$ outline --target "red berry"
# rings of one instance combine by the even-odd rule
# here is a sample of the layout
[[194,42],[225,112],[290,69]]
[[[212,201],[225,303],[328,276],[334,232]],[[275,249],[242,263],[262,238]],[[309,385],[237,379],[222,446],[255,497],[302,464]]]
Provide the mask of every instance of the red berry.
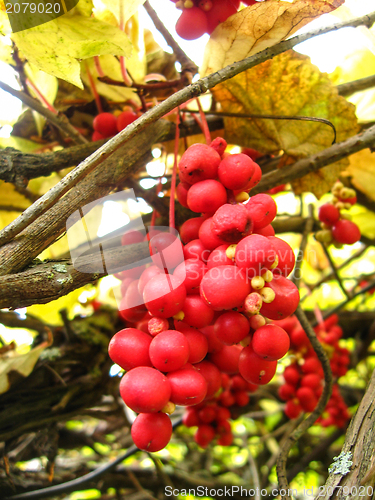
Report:
[[166,405],[170,398],[171,394],[171,387],[169,381],[160,371],[150,367],[137,367],[127,372],[122,378],[119,387],[121,397],[129,408],[138,413],[152,413],[160,411]]
[[345,219],[341,219],[333,226],[332,231],[333,236],[336,241],[343,244],[353,244],[360,240],[361,236],[360,230],[356,224],[351,221]]
[[184,261],[183,252],[183,246],[177,234],[166,232],[160,232],[154,236],[151,233],[151,237],[149,245],[153,263],[162,269],[165,268],[169,271]]
[[272,244],[278,258],[278,265],[272,270],[276,274],[281,274],[286,277],[291,273],[294,267],[295,263],[295,255],[290,245],[286,242],[280,238],[273,236],[269,236],[268,239]]
[[193,40],[201,37],[205,33],[207,32],[208,25],[206,13],[198,7],[194,6],[192,8],[184,9],[176,24],[175,28],[178,35],[182,38],[186,40]]
[[276,320],[284,318],[294,313],[299,303],[299,291],[295,284],[283,276],[278,276],[276,275],[270,283],[266,283],[265,287],[271,288],[275,293],[275,299],[270,303],[263,303],[260,313],[267,318]]
[[173,316],[179,312],[182,308],[186,297],[186,290],[184,285],[180,281],[180,280],[172,275],[164,274],[160,274],[153,277],[144,287],[143,296],[145,304],[150,313],[155,316],[166,318]]
[[296,395],[299,401],[302,408],[305,412],[312,412],[315,408],[317,404],[318,400],[313,391],[313,390],[307,387],[302,387],[297,390]]
[[215,436],[215,431],[213,427],[207,424],[202,424],[200,425],[199,425],[194,437],[195,442],[202,448],[206,448],[214,438]]
[[191,186],[187,183],[185,182],[181,182],[177,185],[176,190],[176,195],[179,202],[183,207],[188,208],[189,208],[187,204],[187,195],[188,191]]
[[212,218],[211,229],[214,234],[221,239],[230,243],[236,243],[246,236],[251,234],[253,226],[251,217],[249,215],[244,205],[238,204],[239,205],[223,204],[215,213]]
[[[203,333],[196,329],[185,326],[182,329],[180,325],[181,331],[188,341],[189,349],[190,355],[189,353],[188,363],[196,364],[202,361],[205,357],[208,351],[208,342],[207,338]],[[182,323],[181,321],[177,323]]]
[[239,372],[245,380],[251,383],[262,385],[268,384],[276,373],[277,361],[267,361],[259,357],[254,351],[250,345],[242,349],[239,359]]
[[286,415],[289,419],[293,419],[298,418],[302,411],[302,408],[300,404],[296,400],[292,399],[292,400],[287,401],[286,405],[285,410],[284,409]]
[[197,259],[186,259],[185,261],[178,265],[174,271],[173,275],[178,278],[181,283],[183,283],[186,288],[187,294],[195,294],[199,293],[199,289],[200,283],[203,277],[207,270],[207,266],[201,260]]
[[236,190],[242,190],[247,186],[251,179],[255,169],[255,162],[246,155],[241,153],[239,154],[231,154],[224,158],[221,162],[218,169],[218,174],[220,181],[227,189]]
[[224,346],[220,351],[213,353],[209,354],[209,360],[217,366],[220,371],[226,374],[238,374],[238,366],[240,354],[243,348],[237,345],[233,345],[231,346]]
[[209,307],[205,301],[198,295],[188,295],[185,300],[185,302],[182,311],[184,315],[183,319],[185,323],[192,327],[201,328],[207,326],[212,322],[214,315],[213,309]]
[[124,129],[131,123],[135,121],[138,117],[138,115],[133,111],[128,110],[121,113],[117,118],[117,128],[118,132],[122,131]]
[[[179,175],[181,182],[189,184],[194,184],[201,181],[209,179],[215,179],[217,176],[217,172],[221,159],[219,154],[212,148],[204,144],[194,144],[188,148],[182,156],[179,163]],[[182,13],[194,10],[192,9],[185,9]],[[199,9],[198,9],[199,13],[203,12]]]
[[181,332],[174,330],[167,330],[160,333],[155,337],[153,339],[150,345],[149,353],[152,364],[159,370],[163,372],[168,372],[177,370],[183,366],[188,360],[190,352],[189,349],[189,344],[185,336]]
[[239,313],[234,311],[229,311],[219,316],[214,325],[215,332],[217,336],[217,338],[227,345],[231,345],[239,343],[242,340],[249,334],[250,330],[250,326],[248,321],[246,317]]
[[204,377],[207,383],[207,388],[206,399],[209,399],[215,395],[221,386],[221,375],[219,370],[215,364],[209,361],[205,360],[194,365],[194,368],[198,370],[200,374]]
[[101,140],[107,138],[99,132],[98,131],[94,131],[92,135],[92,140],[93,142]]
[[334,224],[339,220],[340,216],[340,212],[337,207],[333,205],[330,203],[326,203],[319,208],[318,215],[320,221],[328,225],[332,225]]
[[195,239],[197,240],[193,240],[186,245],[183,250],[185,260],[190,259],[194,260],[198,259],[206,263],[211,251],[206,247],[200,239]]
[[119,313],[122,319],[132,322],[140,321],[144,316],[147,310],[142,297],[138,291],[138,280],[137,280],[130,283],[126,290],[125,295],[121,301],[119,308]]
[[258,276],[263,268],[269,269],[275,261],[276,253],[270,240],[262,235],[253,234],[242,239],[237,245],[235,253],[235,259],[236,265],[240,268],[246,269],[251,272],[249,274],[250,279],[255,276]]
[[220,207],[226,203],[227,199],[227,193],[223,185],[217,181],[212,179],[208,179],[196,183],[189,189],[187,197],[187,202],[190,209],[195,212],[202,213],[214,213]]
[[131,433],[134,443],[139,449],[150,452],[156,452],[161,450],[169,443],[173,430],[171,422],[168,416],[164,413],[157,413],[153,414],[147,413],[142,413],[136,417],[131,429]]
[[225,244],[217,247],[212,251],[208,259],[207,264],[207,269],[224,265],[234,265],[234,260],[230,258],[226,255],[226,251],[229,245],[230,244]]
[[268,324],[259,328],[254,332],[251,345],[255,353],[262,358],[270,361],[274,361],[282,358],[288,352],[290,345],[290,341],[287,332],[278,326],[276,325]]
[[250,291],[250,284],[240,269],[234,266],[220,266],[209,269],[201,281],[200,288],[200,293],[202,297],[211,308],[216,311],[232,309],[240,306]]
[[150,335],[134,328],[126,328],[116,333],[112,338],[109,344],[108,351],[109,355],[113,362],[118,364],[122,368],[127,371],[139,366],[147,366],[151,367],[152,365],[149,355],[149,348],[152,338]]
[[218,25],[223,22],[229,17],[237,12],[238,4],[237,2],[230,0],[215,0],[212,7],[207,16],[207,22],[208,24],[207,33],[211,34]]
[[201,226],[205,219],[204,217],[194,217],[196,218],[191,218],[187,220],[180,226],[179,230],[180,238],[185,244],[195,239],[198,239],[200,226]]
[[105,137],[109,137],[117,134],[116,117],[110,113],[100,113],[94,118],[93,125],[93,129],[101,134]]
[[252,221],[255,230],[261,229],[265,227],[271,223],[274,219],[276,215],[277,211],[277,207],[275,202],[271,196],[267,194],[258,194],[251,197],[247,204],[245,206],[248,213]]
[[181,369],[168,373],[166,378],[169,380],[171,388],[171,401],[178,405],[190,406],[198,404],[205,398],[207,391],[207,383],[205,379],[197,370],[190,368],[181,368]]
[[147,321],[147,329],[150,334],[150,335],[155,336],[163,331],[167,331],[169,327],[169,323],[167,319],[163,318],[154,317]]
[[287,366],[284,371],[284,378],[287,383],[295,387],[299,382],[301,377],[299,370],[297,365],[293,364],[288,366]]
[[210,251],[226,243],[223,239],[219,238],[212,230],[212,216],[204,221],[199,230],[199,238],[203,246]]
[[227,142],[222,138],[221,137],[217,137],[211,142],[210,147],[212,148],[221,156],[223,155],[227,146]]
[[224,344],[218,339],[214,330],[214,325],[209,325],[209,326],[202,328],[201,331],[206,337],[208,341],[208,352],[211,353],[220,351],[224,346]]

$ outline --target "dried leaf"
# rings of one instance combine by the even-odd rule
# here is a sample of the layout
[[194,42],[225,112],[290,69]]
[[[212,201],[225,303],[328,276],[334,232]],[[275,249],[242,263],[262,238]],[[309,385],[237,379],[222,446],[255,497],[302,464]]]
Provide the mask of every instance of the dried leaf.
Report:
[[25,354],[19,354],[16,350],[12,350],[0,355],[0,395],[8,391],[11,384],[10,379],[10,375],[14,372],[26,378],[31,373],[41,354],[45,349],[51,345],[53,339],[49,339]]
[[[354,106],[338,95],[336,89],[325,74],[320,73],[317,67],[311,64],[309,58],[293,51],[288,51],[217,86],[213,90],[214,95],[224,111],[237,113],[319,117],[330,120],[336,126],[338,142],[344,140],[357,132],[357,123]],[[330,146],[333,139],[332,129],[327,125],[317,122],[286,120],[235,118],[225,118],[225,137],[228,142],[256,149],[263,153],[273,154],[284,151],[283,165],[288,165],[296,160],[319,152]],[[336,179],[339,172],[347,163],[343,162],[336,163],[296,181],[293,186],[296,192],[311,191],[318,197],[327,192]]]
[[298,0],[292,3],[279,0],[269,0],[265,2],[260,2],[246,8],[229,17],[225,22],[220,24],[212,34],[205,50],[204,58],[200,74],[205,75],[215,72],[236,61],[241,60],[274,45],[287,38],[314,19],[337,8],[344,3],[343,0]]

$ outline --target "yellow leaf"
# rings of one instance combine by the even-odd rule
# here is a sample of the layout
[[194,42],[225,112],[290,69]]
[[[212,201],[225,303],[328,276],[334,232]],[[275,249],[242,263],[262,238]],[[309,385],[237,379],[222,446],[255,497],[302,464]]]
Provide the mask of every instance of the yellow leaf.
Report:
[[292,3],[279,0],[268,0],[248,7],[231,16],[214,30],[206,46],[203,63],[200,72],[202,76],[215,72],[236,61],[241,60],[274,45],[279,42],[289,37],[298,30],[314,19],[325,13],[331,12],[342,4],[343,0],[303,0],[298,0]]
[[62,309],[67,309],[69,313],[69,316],[72,316],[73,309],[78,303],[78,298],[82,292],[85,288],[83,287],[73,291],[67,295],[61,297],[53,301],[46,304],[36,304],[29,307],[27,309],[28,314],[30,314],[39,318],[48,324],[53,325],[59,325],[63,323],[62,319],[59,313]]
[[41,354],[45,349],[51,345],[52,339],[47,340],[35,348],[24,354],[20,354],[16,351],[12,350],[0,356],[0,394],[7,392],[9,390],[11,382],[9,377],[13,371],[26,378],[31,373]]
[[98,55],[107,54],[129,56],[131,52],[131,45],[126,35],[116,27],[98,20],[92,17],[88,18],[78,15],[70,17],[63,16],[42,25],[11,35],[14,41],[24,57],[38,68],[53,76],[63,79],[81,88],[82,84],[80,77],[80,65],[79,60],[88,58]]
[[[216,101],[220,103],[223,111],[236,113],[318,117],[330,120],[336,126],[338,142],[344,140],[357,132],[357,123],[355,115],[354,106],[338,95],[336,89],[325,74],[320,73],[317,67],[311,64],[309,58],[293,51],[288,51],[217,86],[213,90]],[[331,145],[333,138],[333,133],[330,127],[322,123],[290,120],[285,120],[238,118],[225,118],[225,138],[230,143],[253,148],[263,153],[273,154],[284,151],[283,165],[288,165],[297,159],[306,157],[323,150]],[[293,186],[296,192],[311,191],[318,197],[327,192],[336,179],[342,165],[336,163],[295,182]]]
[[125,23],[136,13],[138,9],[146,0],[100,0],[107,8],[116,17],[119,22],[120,18],[120,11],[123,17],[123,22]]
[[349,165],[344,173],[351,177],[351,181],[354,187],[367,195],[370,199],[375,200],[374,185],[375,187],[375,153],[371,153],[370,149],[365,149],[349,157]]

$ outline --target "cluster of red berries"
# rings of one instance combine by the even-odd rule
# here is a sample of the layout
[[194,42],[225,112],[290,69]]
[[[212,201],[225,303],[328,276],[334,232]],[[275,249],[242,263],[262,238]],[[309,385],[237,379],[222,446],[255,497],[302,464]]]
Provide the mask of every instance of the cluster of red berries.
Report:
[[92,137],[92,141],[96,141],[114,136],[128,125],[137,119],[138,115],[130,108],[125,110],[120,114],[117,117],[111,113],[106,112],[104,113],[100,113],[95,117],[93,121],[93,125],[94,131]]
[[229,17],[237,12],[240,6],[241,2],[248,6],[255,4],[257,0],[172,0],[175,4],[177,8],[183,10],[176,24],[176,31],[179,36],[187,40],[197,39],[206,33],[211,34],[218,25],[223,22]]
[[342,213],[342,210],[348,210],[357,202],[356,194],[354,190],[346,187],[339,181],[335,183],[332,189],[333,198],[331,203],[326,203],[319,208],[318,217],[321,222],[322,230],[318,231],[315,236],[317,240],[328,245],[332,243],[339,248],[344,244],[353,244],[360,240],[361,234],[357,225],[350,220],[350,216],[346,213]]
[[[219,387],[216,397],[192,407],[188,407],[184,413],[183,424],[188,427],[197,427],[194,438],[196,443],[204,449],[217,437],[217,445],[227,446],[231,445],[233,441],[233,436],[229,420],[232,416],[229,408],[235,405],[241,407],[245,406],[250,402],[249,393],[255,392],[259,386],[245,381],[241,375],[229,375],[225,373],[221,373],[221,393]],[[203,361],[200,366],[209,363],[208,361]]]
[[[295,260],[292,248],[276,236],[270,224],[276,215],[275,201],[267,194],[259,194],[249,198],[248,191],[259,182],[261,175],[260,167],[246,154],[227,154],[225,139],[217,138],[209,145],[195,144],[186,150],[179,163],[180,183],[177,187],[177,197],[183,205],[203,215],[187,220],[180,228],[181,241],[176,235],[151,228],[148,235],[152,264],[120,272],[122,296],[119,315],[133,326],[117,333],[110,342],[109,353],[113,361],[127,371],[120,383],[120,393],[127,406],[139,414],[132,425],[132,439],[141,450],[154,451],[162,449],[169,441],[172,431],[170,420],[165,413],[172,413],[176,404],[191,407],[203,403],[202,409],[209,405],[230,406],[234,404],[247,404],[249,384],[268,384],[275,374],[278,360],[289,350],[289,336],[281,326],[266,323],[265,317],[276,320],[293,314],[299,302],[298,289],[287,277],[293,269]],[[228,424],[221,424],[224,419],[215,416],[211,431],[198,431],[198,437],[202,432],[206,438],[197,438],[200,444],[206,443],[209,435],[218,434],[222,442],[230,442]],[[146,237],[136,230],[124,234],[121,244],[138,243]],[[228,387],[222,374],[237,376]]]
[[[290,339],[290,352],[296,355],[296,360],[285,368],[284,375],[285,384],[279,388],[279,397],[286,402],[285,413],[291,419],[298,417],[302,411],[310,412],[315,409],[323,388],[324,375],[320,362],[297,318],[295,316],[276,322],[288,332]],[[342,330],[338,323],[338,315],[333,315],[316,327],[315,331],[330,360],[331,369],[334,377],[341,377],[347,372],[350,361],[348,350],[339,346],[339,341],[342,336]],[[332,395],[323,414],[318,421],[322,426],[335,425],[339,427],[343,426],[350,417],[347,407],[339,392],[338,385],[335,383]]]

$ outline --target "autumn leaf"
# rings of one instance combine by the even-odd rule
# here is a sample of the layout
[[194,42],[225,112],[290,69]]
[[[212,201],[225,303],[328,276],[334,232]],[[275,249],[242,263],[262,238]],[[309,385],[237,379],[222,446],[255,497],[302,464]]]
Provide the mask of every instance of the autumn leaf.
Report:
[[[338,95],[337,90],[326,75],[321,73],[316,66],[312,65],[308,57],[292,51],[288,51],[217,86],[213,90],[216,101],[220,103],[223,111],[235,113],[317,117],[330,120],[337,129],[337,141],[343,141],[357,132],[357,123],[354,106]],[[230,143],[253,148],[265,154],[274,154],[284,152],[282,165],[288,165],[299,159],[318,153],[332,144],[333,132],[329,126],[318,122],[287,120],[236,118],[224,118],[226,140]],[[329,190],[341,169],[347,164],[347,159],[328,166],[292,183],[296,193],[311,191],[319,197]]]
[[241,60],[276,44],[287,38],[314,19],[337,8],[344,3],[344,0],[304,0],[298,0],[292,3],[279,0],[269,0],[265,2],[259,2],[242,10],[231,16],[214,30],[206,46],[203,63],[200,72],[202,76],[215,72],[234,62]]
[[375,200],[374,185],[375,187],[375,154],[371,153],[370,149],[364,149],[349,157],[349,166],[345,169],[345,174],[351,177],[351,182],[356,189],[364,193],[368,197],[373,200]]

